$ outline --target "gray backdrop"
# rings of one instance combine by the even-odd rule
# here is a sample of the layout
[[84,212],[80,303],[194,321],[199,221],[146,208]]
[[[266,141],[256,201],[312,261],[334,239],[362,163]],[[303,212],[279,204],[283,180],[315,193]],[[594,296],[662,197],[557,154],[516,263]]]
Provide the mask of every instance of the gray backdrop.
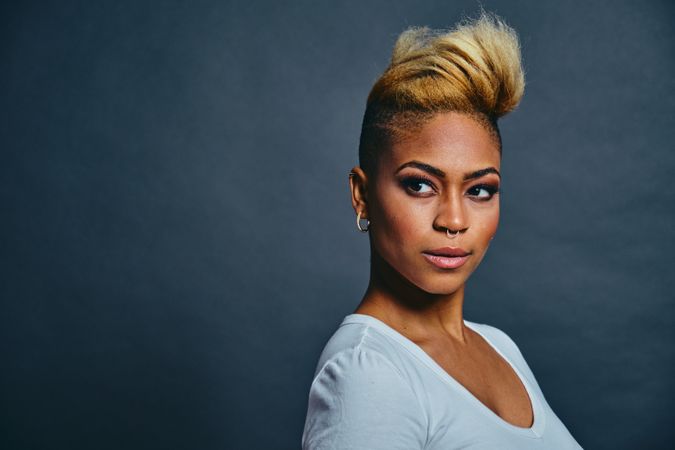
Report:
[[[387,64],[394,38],[409,25],[446,27],[479,9],[476,1],[226,2],[4,2],[0,13],[2,118],[0,122],[2,221],[0,343],[2,350],[0,447],[10,449],[56,448],[73,449],[299,449],[309,387],[320,351],[343,317],[356,307],[368,282],[368,238],[357,231],[349,199],[347,171],[356,164],[359,129],[368,90]],[[492,248],[468,285],[466,318],[503,328],[518,343],[552,407],[585,449],[668,448],[673,439],[674,246],[674,9],[670,2],[484,1],[485,8],[500,14],[520,32],[527,75],[526,93],[520,108],[501,122],[504,139],[502,221]]]

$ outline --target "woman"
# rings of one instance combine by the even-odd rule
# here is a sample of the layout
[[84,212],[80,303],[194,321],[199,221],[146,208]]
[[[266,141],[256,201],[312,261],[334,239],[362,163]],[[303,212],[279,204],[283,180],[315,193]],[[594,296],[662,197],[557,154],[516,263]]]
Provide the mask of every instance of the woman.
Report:
[[494,327],[462,319],[465,284],[484,256],[498,227],[501,145],[497,119],[517,107],[525,88],[517,34],[497,17],[483,12],[478,19],[457,26],[452,32],[437,32],[422,28],[407,29],[397,40],[390,65],[369,93],[361,134],[358,165],[350,173],[351,202],[357,215],[357,228],[370,234],[371,274],[368,289],[354,313],[347,315],[321,354],[311,388],[302,444],[304,450],[333,449],[576,449],[581,448],[551,409],[517,346],[505,333]]

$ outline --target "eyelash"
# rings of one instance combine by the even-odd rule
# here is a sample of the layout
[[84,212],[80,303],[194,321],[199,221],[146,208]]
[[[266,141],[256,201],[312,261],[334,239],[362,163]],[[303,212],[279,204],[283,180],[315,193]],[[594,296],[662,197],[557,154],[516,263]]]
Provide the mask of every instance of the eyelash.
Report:
[[[404,187],[408,189],[413,185],[422,183],[428,185],[435,191],[435,187],[432,181],[426,177],[418,176],[410,177],[401,180]],[[499,187],[493,185],[487,184],[479,184],[471,187],[470,190],[479,189],[483,189],[487,191],[490,195],[486,198],[479,198],[479,201],[488,201],[492,199],[494,195],[501,191]],[[412,192],[415,193],[414,189]]]

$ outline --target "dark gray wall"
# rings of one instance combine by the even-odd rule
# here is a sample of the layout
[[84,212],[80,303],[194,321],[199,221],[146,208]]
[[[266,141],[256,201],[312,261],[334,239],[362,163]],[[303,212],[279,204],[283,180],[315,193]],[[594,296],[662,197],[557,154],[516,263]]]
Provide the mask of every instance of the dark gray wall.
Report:
[[[229,2],[81,2],[3,4],[0,16],[2,119],[0,123],[2,214],[0,344],[2,349],[0,447],[8,449],[49,448],[78,449],[286,449],[299,448],[309,386],[319,352],[344,315],[354,311],[369,278],[367,237],[357,232],[348,194],[347,171],[356,163],[359,127],[368,90],[387,63],[395,37],[408,25],[448,26],[479,9],[475,1]],[[496,240],[468,288],[466,318],[503,328],[518,343],[554,410],[586,449],[669,448],[673,440],[674,298],[675,138],[674,9],[669,2],[594,2],[484,1],[486,9],[498,12],[521,33],[528,85],[521,107],[501,123],[504,137],[502,220]]]

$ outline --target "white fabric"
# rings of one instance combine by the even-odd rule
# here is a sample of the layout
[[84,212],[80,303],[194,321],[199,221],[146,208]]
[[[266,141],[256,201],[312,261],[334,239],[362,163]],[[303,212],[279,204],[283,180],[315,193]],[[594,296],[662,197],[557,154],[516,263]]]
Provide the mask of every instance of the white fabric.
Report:
[[481,402],[452,377],[419,346],[378,319],[364,314],[349,314],[327,343],[320,357],[309,393],[308,407],[302,439],[302,450],[351,449],[388,450],[515,449],[554,449],[582,449],[547,403],[532,373],[515,343],[502,331],[492,326],[464,321],[467,326],[481,335],[514,369],[526,388],[532,402],[534,422],[531,428],[517,427],[505,421]]

